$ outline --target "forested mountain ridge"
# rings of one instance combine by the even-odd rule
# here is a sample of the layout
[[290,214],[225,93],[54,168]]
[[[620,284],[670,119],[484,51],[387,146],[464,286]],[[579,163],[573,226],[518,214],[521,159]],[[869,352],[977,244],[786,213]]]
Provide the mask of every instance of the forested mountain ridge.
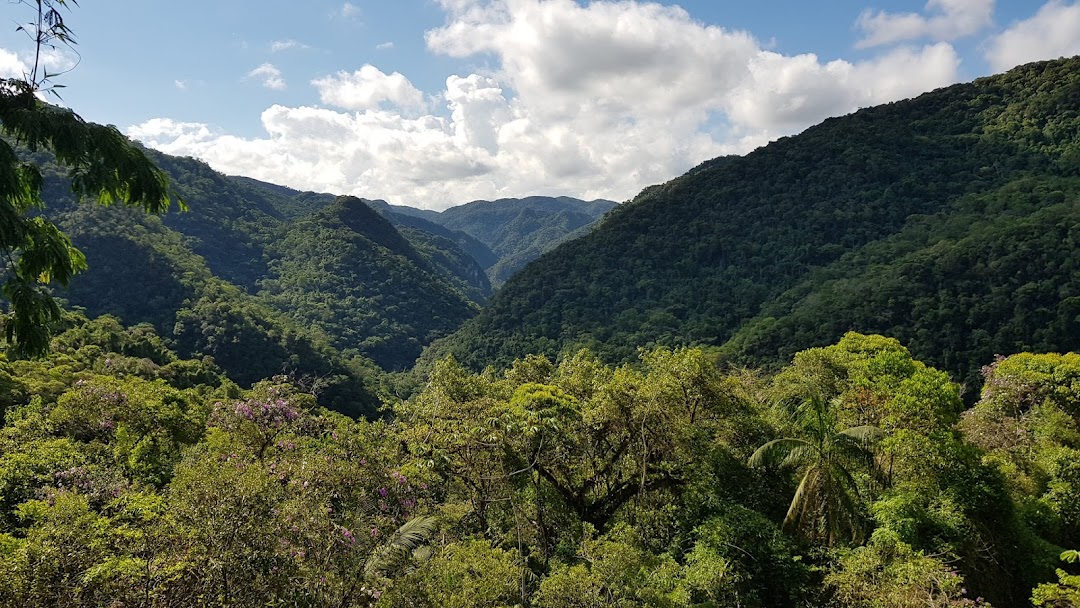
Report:
[[[859,273],[879,279],[903,275],[902,258],[922,252],[932,258],[941,247],[999,275],[993,313],[965,315],[979,281],[949,285],[954,292],[934,295],[954,320],[939,329],[941,339],[914,339],[914,354],[968,379],[995,352],[1080,348],[1080,333],[1045,329],[1070,327],[1073,299],[1080,295],[1060,242],[1034,237],[1078,203],[1074,179],[1080,172],[1080,58],[1025,65],[1004,74],[938,90],[913,99],[867,109],[826,122],[744,156],[714,159],[665,184],[652,187],[610,213],[591,234],[562,245],[510,279],[484,311],[456,334],[432,348],[429,358],[450,353],[471,365],[504,364],[527,353],[557,354],[568,347],[589,346],[610,360],[631,360],[639,346],[650,344],[724,345],[749,321],[761,317],[725,350],[732,357],[770,363],[805,347],[832,342],[849,329],[918,336],[935,330],[910,319],[931,301],[836,316],[837,307],[809,306],[831,296],[823,277]],[[1012,295],[1027,282],[1016,266],[1001,266],[1009,248],[1022,243],[1026,264],[1057,260],[1039,271],[1042,301],[1035,312],[1026,310]],[[798,324],[784,320],[783,294],[802,285],[788,300],[805,295]],[[865,304],[864,295],[909,291],[910,284],[879,285],[843,302]],[[929,274],[914,273],[905,280],[930,287]],[[1065,223],[1056,231],[1067,241],[1076,230]]]
[[520,199],[501,199],[494,201],[475,201],[445,210],[436,217],[428,218],[451,229],[458,230],[476,238],[489,247],[499,260],[486,269],[493,284],[501,285],[512,275],[534,259],[564,242],[586,233],[591,225],[616,206],[615,202],[601,199],[589,201],[568,197],[545,197],[536,196]]
[[[397,227],[406,226],[453,241],[464,250],[486,271],[491,283],[496,286],[501,285],[515,272],[537,257],[566,241],[586,233],[597,220],[617,205],[615,202],[601,199],[586,201],[570,197],[531,196],[523,198],[508,198],[491,201],[479,200],[452,207],[440,212],[389,203],[383,200],[361,200],[384,215]],[[245,177],[229,177],[228,179],[275,194],[275,210],[289,218],[296,218],[318,211],[335,200],[333,195],[299,191]]]
[[[75,204],[64,173],[44,153],[32,156],[44,171],[47,211],[88,257],[90,268],[58,294],[93,315],[112,313],[128,324],[150,323],[184,356],[210,355],[232,379],[245,385],[282,373],[319,384],[323,403],[354,415],[374,415],[380,371],[369,359],[373,354],[389,369],[408,367],[426,342],[459,326],[491,292],[485,273],[456,243],[418,228],[396,228],[361,203],[351,215],[353,238],[373,237],[368,255],[347,266],[354,281],[339,293],[324,294],[325,298],[291,297],[287,287],[322,275],[298,273],[297,258],[316,265],[330,263],[339,254],[324,247],[298,254],[312,237],[309,220],[293,220],[283,211],[292,200],[279,192],[225,177],[197,160],[171,157],[147,151],[171,178],[174,190],[189,204],[190,212],[148,216],[124,208]],[[339,328],[342,317],[352,319],[365,318],[347,337],[327,334],[322,328]],[[375,268],[409,280],[388,282],[364,271]],[[369,298],[359,302],[348,294],[366,288]],[[359,338],[354,335],[361,325],[368,334]]]
[[125,209],[79,205],[57,215],[59,222],[91,260],[91,267],[61,293],[72,304],[84,307],[90,315],[113,314],[129,324],[148,323],[172,343],[177,351],[191,357],[210,356],[231,379],[245,386],[271,376],[288,375],[301,382],[318,383],[321,403],[352,415],[375,415],[380,371],[369,361],[353,355],[345,356],[330,345],[330,339],[318,330],[300,326],[247,291],[213,274],[204,258],[193,252],[186,237],[164,226],[161,219]]
[[[185,355],[212,354],[233,378],[245,384],[286,369],[298,370],[297,356],[280,349],[285,335],[302,334],[326,347],[369,358],[389,370],[407,369],[427,344],[461,326],[493,292],[486,271],[503,261],[485,243],[463,232],[424,218],[425,212],[405,213],[383,201],[341,200],[331,195],[297,191],[252,179],[224,176],[196,159],[173,157],[150,150],[146,152],[169,176],[175,193],[189,204],[189,211],[149,219],[118,209],[77,205],[71,196],[66,175],[44,153],[33,157],[43,168],[50,211],[88,256],[91,268],[66,295],[72,304],[85,307],[91,314],[116,314],[124,323],[151,323]],[[558,239],[590,218],[565,221],[566,212],[551,227],[534,222],[525,229],[547,228],[529,244],[543,248],[543,238]],[[527,201],[502,201],[529,217],[530,209],[567,208],[578,201],[540,198]],[[241,327],[255,329],[256,343],[236,339]],[[245,311],[225,329],[226,312],[239,308]],[[263,344],[259,355],[244,354],[240,344],[252,347]],[[326,374],[326,365],[319,363],[305,373]],[[516,258],[520,263],[538,255],[539,249]],[[312,360],[337,357],[328,351]]]
[[[176,220],[141,217],[121,209],[74,206],[57,215],[75,243],[87,254],[91,267],[65,295],[73,304],[86,307],[92,314],[116,313],[125,323],[151,322],[167,337],[180,330],[182,317],[206,297],[207,285],[220,285],[225,291],[214,289],[215,297],[230,293],[226,300],[251,302],[256,319],[268,314],[291,318],[296,325],[318,329],[326,342],[340,349],[353,349],[389,369],[406,369],[432,338],[450,332],[475,313],[488,285],[481,269],[452,243],[417,230],[412,234],[419,247],[357,198],[340,201],[307,218],[290,223],[265,224],[267,232],[252,232],[242,245],[219,245],[217,239],[238,238],[228,233],[246,230],[245,218],[232,222],[210,196],[190,203],[213,209],[208,218],[192,217]],[[214,271],[228,267],[234,254],[242,251],[255,256],[245,268],[259,272],[224,272],[229,277],[246,280],[236,285]],[[236,379],[254,381],[275,372],[261,367],[252,377],[245,373]],[[239,365],[265,354],[254,352],[237,356]],[[169,223],[188,229],[187,233],[169,229]],[[222,361],[225,371],[236,372],[236,368]],[[254,216],[265,221],[272,217]]]
[[[426,344],[436,337],[447,334],[476,313],[477,308],[439,266],[415,247],[386,219],[356,197],[342,197],[317,213],[292,224],[283,239],[274,244],[270,273],[261,283],[260,297],[303,325],[318,327],[328,335],[339,348],[358,350],[387,369],[402,370],[410,367]],[[474,263],[475,275],[483,276]]]

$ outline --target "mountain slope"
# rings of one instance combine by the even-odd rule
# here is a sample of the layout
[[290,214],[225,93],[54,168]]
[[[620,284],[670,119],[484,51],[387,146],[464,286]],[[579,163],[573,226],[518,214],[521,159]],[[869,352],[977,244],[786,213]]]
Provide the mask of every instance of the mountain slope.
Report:
[[401,369],[411,366],[423,347],[436,337],[447,334],[476,313],[476,307],[384,217],[355,197],[342,197],[318,213],[297,222],[273,248],[275,258],[271,265],[271,273],[262,283],[261,298],[302,324],[317,327],[333,337],[335,345],[343,349],[356,349],[387,369]]
[[[45,172],[48,211],[86,254],[91,268],[59,294],[94,315],[113,314],[129,325],[148,321],[185,356],[211,355],[232,378],[244,385],[279,373],[292,373],[336,386],[353,377],[351,391],[367,408],[375,403],[368,390],[353,381],[380,375],[366,355],[375,353],[387,367],[400,368],[409,365],[425,344],[459,326],[492,291],[483,269],[438,226],[397,228],[361,203],[346,217],[348,234],[342,240],[308,229],[311,217],[295,221],[282,211],[294,202],[291,191],[225,177],[198,161],[153,154],[191,210],[155,218],[121,209],[78,204],[72,200],[65,174],[41,154],[33,158]],[[303,266],[330,264],[350,238],[369,240],[365,254],[336,269],[341,290],[315,284],[312,298],[289,286],[326,277]],[[333,320],[362,318],[362,323],[334,325]],[[348,298],[362,291],[364,303]],[[322,329],[341,330],[341,335],[326,334]]]
[[235,381],[245,386],[284,373],[302,382],[320,383],[320,403],[349,414],[375,416],[379,402],[376,394],[379,373],[372,364],[359,357],[345,357],[330,346],[328,338],[319,331],[299,326],[243,290],[213,274],[204,259],[189,248],[190,240],[163,225],[162,219],[125,208],[82,204],[57,215],[61,226],[72,237],[74,244],[86,253],[91,267],[60,294],[92,315],[114,314],[127,324],[150,323],[185,356],[210,356]]
[[493,284],[500,285],[529,262],[569,239],[580,235],[579,230],[588,226],[616,206],[614,202],[605,200],[585,201],[568,197],[536,197],[517,199],[500,199],[496,201],[477,201],[447,209],[434,218],[428,218],[450,229],[460,231],[481,241],[496,254],[498,261],[486,267]]
[[926,353],[939,365],[963,373],[968,386],[978,386],[981,363],[1017,349],[1062,352],[1076,348],[1080,329],[1080,225],[1080,179],[1049,179],[1044,177],[1018,180],[1002,189],[970,198],[956,213],[917,218],[895,236],[861,250],[816,273],[763,308],[762,315],[743,326],[723,348],[728,356],[745,364],[768,363],[794,355],[797,344],[818,343],[851,327],[864,331],[886,331],[916,351]]
[[[486,271],[492,285],[501,285],[515,272],[537,257],[565,241],[587,233],[587,228],[615,206],[615,202],[604,200],[585,201],[569,197],[551,197],[535,196],[518,199],[501,199],[494,201],[474,201],[439,212],[392,204],[382,200],[360,199],[384,215],[398,228],[409,227],[427,233],[412,241],[414,245],[423,248],[421,243],[434,235],[454,243],[468,254]],[[333,202],[334,195],[303,192],[245,177],[226,178],[244,187],[262,190],[277,214],[292,220],[317,212]],[[490,293],[490,287],[468,279],[469,288],[483,295],[474,301],[483,302]],[[403,230],[407,237],[414,232]]]
[[[883,269],[859,264],[862,249],[906,231],[916,235],[922,224],[957,220],[962,226],[993,219],[996,207],[976,197],[1019,187],[1023,180],[1039,179],[1040,187],[1059,194],[1031,197],[1028,205],[1011,209],[1013,218],[1032,216],[1055,204],[1076,205],[1076,196],[1064,182],[1080,173],[1080,58],[1027,65],[1005,74],[931,92],[915,99],[863,110],[822,124],[741,157],[717,158],[666,184],[646,189],[633,201],[610,212],[590,235],[564,244],[512,277],[481,315],[431,351],[432,357],[451,352],[473,366],[505,362],[529,352],[553,354],[570,345],[589,345],[611,359],[630,359],[637,347],[651,343],[723,345],[748,321],[767,314],[776,299],[802,284],[804,296],[822,285],[820,272],[836,264],[835,271],[857,285],[862,277],[888,276]],[[1014,309],[937,329],[948,337],[913,348],[915,354],[970,378],[970,366],[990,344],[1008,353],[1026,348],[1080,348],[1080,336],[1074,333],[1044,344],[1031,335],[1022,340],[1003,328],[1024,312],[1022,303],[1010,297]],[[727,350],[760,359],[833,341],[846,329],[864,329],[856,319],[838,320],[835,307],[806,317],[800,324],[817,330],[797,335],[780,348],[765,338],[742,339]],[[1001,243],[1025,243],[1034,255],[1059,256],[1064,252],[1054,244],[1015,234],[996,238],[989,231],[973,241],[957,240],[954,246],[986,264],[1002,263]],[[1053,309],[1078,296],[1067,265],[1045,266],[1040,306]],[[875,324],[874,330],[890,333],[901,328],[899,317],[922,314],[915,309]],[[969,340],[979,330],[1001,337],[975,348]],[[925,256],[950,237],[945,233],[928,235]],[[974,304],[944,293],[939,298],[963,310]],[[928,279],[914,276],[911,280],[929,290]],[[881,265],[901,264],[896,258],[885,258]],[[931,321],[915,322],[929,332]]]

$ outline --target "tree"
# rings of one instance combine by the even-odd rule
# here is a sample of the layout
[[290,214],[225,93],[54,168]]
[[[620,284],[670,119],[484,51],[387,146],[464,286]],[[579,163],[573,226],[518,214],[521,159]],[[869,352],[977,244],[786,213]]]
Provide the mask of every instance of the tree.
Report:
[[853,474],[858,466],[874,469],[874,457],[869,447],[882,433],[874,426],[859,426],[836,431],[828,402],[823,398],[815,396],[798,404],[792,411],[794,419],[804,433],[803,437],[780,438],[760,446],[749,459],[749,466],[761,468],[772,462],[778,462],[783,466],[802,467],[803,473],[786,515],[785,526],[795,528],[810,537],[822,536],[830,546],[846,536],[855,541],[862,535],[858,484]]
[[904,543],[895,532],[880,527],[873,535],[867,545],[840,553],[834,567],[825,577],[824,582],[834,592],[833,605],[844,608],[954,608],[988,606],[982,599],[969,597],[963,576],[951,566]]
[[[36,213],[45,206],[42,198],[43,174],[37,165],[24,159],[17,147],[32,153],[43,151],[51,153],[57,163],[68,168],[72,191],[79,197],[90,197],[105,205],[118,201],[156,214],[170,209],[172,198],[166,175],[114,127],[88,123],[71,110],[46,103],[40,97],[63,85],[49,85],[54,75],[42,70],[37,58],[31,72],[22,79],[0,79],[0,183],[0,251],[3,255],[4,273],[2,292],[10,304],[10,314],[4,321],[5,334],[16,356],[40,356],[47,351],[51,327],[61,322],[61,310],[47,288],[54,282],[65,287],[74,275],[87,267],[85,257],[53,223]],[[39,0],[28,4],[36,9],[36,21],[19,29],[31,35],[39,59],[43,48],[74,45],[71,32],[64,23],[61,9],[68,8],[66,0]]]
[[[1072,575],[1058,568],[1057,572],[1058,584],[1048,583],[1042,584],[1035,588],[1031,599],[1034,605],[1040,608],[1071,608],[1080,606],[1080,575]],[[1072,550],[1063,552],[1060,556],[1061,560],[1073,563],[1080,562],[1080,551]]]

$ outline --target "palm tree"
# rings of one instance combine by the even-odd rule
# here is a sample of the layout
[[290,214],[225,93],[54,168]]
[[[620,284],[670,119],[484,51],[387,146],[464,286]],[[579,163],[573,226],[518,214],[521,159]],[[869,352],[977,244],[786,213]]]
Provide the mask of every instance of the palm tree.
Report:
[[831,546],[844,537],[857,542],[863,533],[859,486],[853,474],[861,467],[872,474],[877,474],[872,446],[882,433],[876,426],[862,426],[836,431],[834,417],[827,401],[819,396],[797,403],[789,413],[802,432],[802,437],[777,439],[760,446],[748,461],[749,467],[762,468],[773,464],[802,469],[802,477],[793,497],[784,521],[784,529],[793,529],[810,538],[823,538]]
[[432,556],[433,549],[427,544],[438,528],[439,523],[437,518],[429,516],[417,516],[406,522],[384,543],[375,549],[369,557],[365,565],[364,572],[365,576],[370,577],[388,573],[406,566],[411,559],[423,561]]

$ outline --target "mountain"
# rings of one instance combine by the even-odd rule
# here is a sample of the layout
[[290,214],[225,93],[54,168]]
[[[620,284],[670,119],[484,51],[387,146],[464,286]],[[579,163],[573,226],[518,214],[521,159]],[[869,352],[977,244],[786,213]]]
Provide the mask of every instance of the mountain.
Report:
[[483,269],[487,269],[499,262],[499,258],[489,247],[478,239],[462,231],[449,229],[438,222],[439,213],[434,211],[417,209],[409,207],[390,204],[382,200],[365,200],[367,204],[384,215],[389,221],[399,228],[418,230],[422,232],[452,241],[472,258]]
[[[404,370],[412,365],[426,343],[453,330],[477,312],[477,305],[466,297],[456,283],[433,258],[436,246],[427,255],[415,246],[385,218],[355,197],[342,197],[315,214],[294,223],[272,249],[271,271],[261,284],[260,297],[302,325],[316,327],[325,332],[340,349],[356,349],[386,369]],[[443,260],[444,264],[464,264],[464,260]],[[473,263],[475,274],[484,277],[478,266]]]
[[498,259],[486,268],[493,285],[501,285],[514,273],[536,258],[564,242],[585,233],[585,229],[616,206],[615,202],[604,200],[585,201],[568,197],[537,197],[518,199],[501,199],[494,201],[476,201],[447,209],[435,217],[427,218],[453,230],[460,231],[477,239],[492,250]]
[[[296,190],[248,178],[224,176],[200,161],[147,151],[169,176],[177,193],[191,210],[147,219],[122,210],[76,205],[71,199],[62,171],[49,168],[48,197],[61,213],[62,225],[89,257],[92,268],[65,296],[92,314],[115,314],[126,324],[149,322],[166,338],[177,340],[182,355],[213,354],[223,369],[242,383],[300,367],[288,361],[298,358],[279,348],[294,333],[322,346],[330,358],[369,360],[386,370],[407,370],[428,343],[451,332],[476,313],[493,293],[487,270],[523,264],[557,241],[590,223],[611,204],[542,198],[475,203],[446,216],[466,228],[498,233],[500,251],[514,255],[508,261],[478,238],[443,224],[444,214],[402,208],[385,203]],[[244,326],[268,344],[258,356],[243,353],[238,340],[232,330]],[[321,364],[303,372],[317,377],[329,368]],[[514,235],[521,237],[518,250],[508,245]],[[36,161],[50,168],[47,157]]]
[[[147,152],[170,176],[171,184],[191,210],[154,217],[123,208],[78,203],[72,199],[65,173],[39,153],[31,159],[43,168],[48,212],[88,257],[90,268],[58,295],[93,315],[114,314],[125,324],[149,323],[184,357],[209,355],[232,379],[244,385],[286,373],[320,391],[322,403],[355,415],[374,415],[384,380],[382,369],[407,369],[426,344],[460,326],[492,292],[483,268],[438,225],[394,225],[356,199],[343,200],[267,186],[254,181],[229,178],[194,160]],[[298,214],[308,204],[318,203],[322,211]]]
[[508,361],[528,353],[556,354],[570,346],[588,346],[610,360],[631,360],[639,346],[689,344],[715,346],[736,362],[777,362],[802,349],[834,342],[847,330],[886,333],[910,342],[914,355],[976,383],[978,366],[995,355],[1028,349],[1063,351],[1080,347],[1077,318],[1080,295],[1075,259],[1080,188],[1080,58],[1025,65],[1006,73],[833,119],[740,157],[716,158],[663,185],[654,186],[609,213],[589,235],[564,243],[512,277],[477,318],[429,351],[429,359],[449,353],[475,367]]
[[[392,204],[382,200],[363,200],[384,215],[397,227],[407,226],[451,240],[467,252],[486,271],[492,285],[499,286],[519,269],[561,243],[587,233],[590,226],[616,206],[615,202],[601,199],[589,201],[568,197],[549,197],[536,196],[516,199],[509,198],[492,201],[478,200],[439,212]],[[244,185],[265,190],[279,197],[274,205],[277,212],[289,218],[296,218],[323,208],[334,200],[333,195],[303,192],[245,177],[228,178]]]
[[247,386],[265,378],[285,374],[318,390],[321,404],[355,416],[376,416],[381,372],[370,362],[359,356],[345,355],[332,347],[329,338],[317,330],[294,324],[288,317],[232,283],[214,275],[205,259],[191,250],[192,239],[166,227],[160,218],[122,207],[102,207],[93,204],[75,206],[56,215],[60,225],[87,256],[91,268],[79,276],[61,295],[93,316],[111,313],[128,324],[149,323],[184,356],[209,356],[232,380]]

